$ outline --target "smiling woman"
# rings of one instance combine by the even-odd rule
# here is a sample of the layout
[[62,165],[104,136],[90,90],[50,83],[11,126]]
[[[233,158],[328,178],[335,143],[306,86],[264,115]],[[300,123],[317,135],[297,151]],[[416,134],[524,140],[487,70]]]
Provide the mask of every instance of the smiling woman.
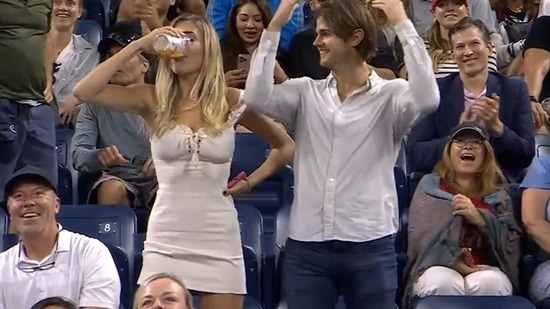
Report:
[[271,20],[271,15],[269,7],[263,1],[253,0],[240,0],[232,9],[228,18],[228,22],[226,28],[226,35],[221,45],[224,68],[225,72],[232,70],[237,69],[239,54],[251,54],[256,48],[259,42],[261,33],[267,26]]
[[501,185],[504,179],[495,162],[494,152],[488,141],[488,132],[481,126],[473,122],[464,122],[453,130],[442,157],[432,173],[423,177],[414,195],[409,211],[408,244],[409,272],[407,276],[407,292],[404,302],[406,306],[413,295],[424,297],[435,295],[510,295],[517,282],[518,270],[516,266],[519,258],[519,227],[513,217],[510,198]]

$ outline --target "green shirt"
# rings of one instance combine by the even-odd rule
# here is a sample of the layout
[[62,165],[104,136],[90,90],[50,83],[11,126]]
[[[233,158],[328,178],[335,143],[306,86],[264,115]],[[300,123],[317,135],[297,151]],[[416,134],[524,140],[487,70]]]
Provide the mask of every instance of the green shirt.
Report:
[[45,36],[49,29],[52,0],[0,0],[0,98],[6,98],[16,100],[44,100],[44,91],[46,87],[45,60],[44,50],[45,44]]

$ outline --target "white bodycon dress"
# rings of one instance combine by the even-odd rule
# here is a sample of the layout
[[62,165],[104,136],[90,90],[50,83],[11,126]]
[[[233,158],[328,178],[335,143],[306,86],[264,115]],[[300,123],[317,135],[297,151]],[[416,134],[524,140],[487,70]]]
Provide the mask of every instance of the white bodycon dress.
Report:
[[235,136],[234,125],[246,107],[243,105],[231,112],[221,134],[215,137],[206,135],[201,128],[197,133],[182,124],[177,126],[160,137],[151,139],[152,156],[154,161],[159,187],[148,225],[148,229],[143,254],[143,264],[138,283],[157,273],[170,273],[180,278],[189,289],[202,292],[224,294],[246,294],[245,272],[238,218],[232,197],[223,195],[230,173],[230,167],[235,145]]

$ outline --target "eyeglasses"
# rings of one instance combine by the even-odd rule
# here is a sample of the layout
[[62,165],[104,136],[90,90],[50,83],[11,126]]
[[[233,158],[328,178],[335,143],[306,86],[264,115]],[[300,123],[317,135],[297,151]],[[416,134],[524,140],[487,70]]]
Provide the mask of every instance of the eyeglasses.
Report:
[[452,142],[459,147],[463,147],[467,145],[468,144],[475,148],[479,148],[483,144],[483,140],[479,139],[453,139]]
[[17,265],[16,266],[19,270],[25,273],[34,273],[38,271],[45,271],[54,268],[58,255],[58,243],[59,233],[56,238],[55,250],[52,257],[51,261],[45,264],[39,265],[21,265],[21,262],[19,262],[21,259],[21,252],[24,250],[21,241],[19,245],[20,247],[17,261],[18,261]]

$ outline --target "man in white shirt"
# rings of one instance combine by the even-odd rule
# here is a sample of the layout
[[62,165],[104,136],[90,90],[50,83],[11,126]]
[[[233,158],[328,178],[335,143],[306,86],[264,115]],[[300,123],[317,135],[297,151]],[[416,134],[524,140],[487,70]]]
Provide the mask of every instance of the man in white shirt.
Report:
[[[359,0],[341,0],[324,3],[318,11],[316,25],[317,38],[314,43],[320,51],[320,63],[333,71],[326,79],[316,81],[306,77],[293,79],[275,86],[273,79],[276,53],[281,29],[290,17],[295,5],[295,0],[283,0],[262,38],[252,63],[243,98],[247,105],[295,128],[296,151],[294,164],[295,178],[295,197],[289,224],[289,236],[285,249],[283,283],[289,309],[334,309],[339,294],[343,296],[348,309],[393,309],[397,282],[396,254],[394,248],[395,234],[398,229],[398,209],[393,169],[399,150],[401,140],[413,124],[438,107],[439,95],[430,58],[421,39],[407,15],[400,0],[374,0],[366,4]],[[375,51],[375,24],[369,12],[369,5],[384,12],[403,46],[406,65],[411,67],[409,81],[398,79],[389,81],[380,78],[364,60]]]
[[65,230],[56,222],[55,215],[59,212],[60,203],[55,187],[44,171],[32,166],[27,166],[15,173],[5,186],[8,211],[13,225],[20,235],[21,242],[0,254],[0,309],[31,308],[37,301],[54,296],[65,297],[75,302],[80,309],[118,309],[121,287],[116,267],[107,247],[98,240]]

